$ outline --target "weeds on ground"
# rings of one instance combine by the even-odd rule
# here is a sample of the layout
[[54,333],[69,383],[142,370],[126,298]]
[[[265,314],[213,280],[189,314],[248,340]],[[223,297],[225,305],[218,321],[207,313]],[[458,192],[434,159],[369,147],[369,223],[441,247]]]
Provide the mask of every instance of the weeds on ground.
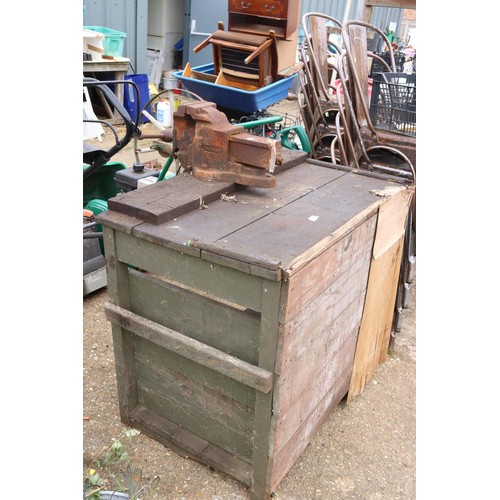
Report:
[[[126,492],[129,496],[129,500],[142,500],[157,487],[161,477],[157,476],[150,480],[143,479],[142,469],[132,467],[130,461],[130,457],[123,442],[126,438],[129,445],[135,436],[140,435],[139,431],[133,429],[129,429],[122,434],[119,438],[113,439],[111,445],[106,447],[91,461],[90,468],[84,481],[84,485],[85,499],[92,500],[98,500],[100,492],[107,488],[120,492]],[[114,486],[109,486],[110,482]]]

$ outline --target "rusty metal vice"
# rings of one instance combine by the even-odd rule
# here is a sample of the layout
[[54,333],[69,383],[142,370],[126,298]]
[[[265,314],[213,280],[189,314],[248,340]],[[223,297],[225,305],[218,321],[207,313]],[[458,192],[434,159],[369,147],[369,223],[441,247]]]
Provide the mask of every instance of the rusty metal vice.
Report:
[[185,170],[191,170],[194,177],[200,180],[231,182],[248,186],[271,188],[276,187],[276,178],[272,174],[276,164],[281,164],[281,145],[279,141],[250,134],[241,126],[231,124],[224,113],[218,110],[214,103],[203,101],[180,105],[174,116],[173,153]]

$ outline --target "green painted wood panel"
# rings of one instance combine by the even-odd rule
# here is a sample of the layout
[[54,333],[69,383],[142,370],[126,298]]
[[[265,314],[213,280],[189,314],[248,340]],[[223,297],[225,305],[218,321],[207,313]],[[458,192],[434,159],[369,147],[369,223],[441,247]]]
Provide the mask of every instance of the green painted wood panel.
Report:
[[138,405],[131,415],[134,427],[140,430],[147,435],[172,449],[182,456],[188,456],[224,472],[225,473],[246,484],[250,484],[251,474],[251,464],[244,460],[212,444],[162,417],[157,415],[141,405]]
[[135,352],[136,358],[147,359],[153,366],[162,367],[166,367],[170,370],[188,377],[196,383],[220,392],[222,396],[232,399],[249,407],[253,408],[255,404],[255,389],[254,389],[231,378],[204,367],[197,363],[168,350],[160,348],[155,344],[144,339],[137,337],[135,339]]
[[[253,409],[224,396],[215,390],[195,382],[189,378],[162,365],[154,364],[142,356],[136,356],[136,369],[139,391],[143,389],[150,389],[164,395],[184,406],[188,405],[193,413],[201,414],[214,421],[229,432],[248,437],[252,436],[253,426]],[[183,422],[177,422],[180,426]],[[168,419],[168,415],[163,415]],[[174,423],[174,419],[170,418]]]
[[242,311],[186,290],[136,271],[130,270],[130,279],[131,311],[153,321],[252,364],[256,365],[258,360],[258,348],[260,324],[260,316],[255,313]]
[[208,417],[206,413],[200,412],[195,409],[188,398],[178,401],[168,392],[158,392],[150,388],[138,384],[138,396],[139,402],[154,413],[165,418],[223,449],[247,461],[251,459],[253,447],[251,437],[242,433],[235,432],[224,425],[219,421]]
[[250,276],[246,273],[232,269],[172,250],[150,242],[121,233],[117,233],[117,258],[121,261],[147,271],[164,276],[170,280],[180,282],[225,300],[234,302],[244,307],[259,312],[261,307],[261,296],[262,278],[255,276]]

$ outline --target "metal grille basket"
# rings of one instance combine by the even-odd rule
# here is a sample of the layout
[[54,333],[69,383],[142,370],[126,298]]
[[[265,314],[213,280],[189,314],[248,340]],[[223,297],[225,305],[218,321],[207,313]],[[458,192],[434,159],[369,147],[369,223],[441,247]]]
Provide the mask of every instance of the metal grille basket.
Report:
[[416,74],[396,73],[377,73],[373,75],[372,91],[370,109],[370,118],[375,128],[391,131],[409,136],[416,136]]
[[[405,59],[405,54],[402,52],[393,52],[396,69],[397,72],[403,72]],[[381,72],[385,72],[386,70],[382,63],[375,59],[373,59],[372,62],[370,74],[369,76],[372,77],[376,73]],[[383,52],[379,51],[373,52],[380,57],[391,67],[391,62],[390,53],[387,51]]]

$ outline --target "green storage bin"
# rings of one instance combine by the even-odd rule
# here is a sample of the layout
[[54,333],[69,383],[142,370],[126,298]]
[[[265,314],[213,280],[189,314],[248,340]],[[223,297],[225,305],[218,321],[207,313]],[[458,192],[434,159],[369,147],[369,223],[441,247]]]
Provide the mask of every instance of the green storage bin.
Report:
[[126,33],[109,28],[105,27],[97,26],[84,26],[84,28],[93,31],[106,35],[103,41],[104,54],[114,57],[123,57],[123,52],[124,42],[126,37]]

